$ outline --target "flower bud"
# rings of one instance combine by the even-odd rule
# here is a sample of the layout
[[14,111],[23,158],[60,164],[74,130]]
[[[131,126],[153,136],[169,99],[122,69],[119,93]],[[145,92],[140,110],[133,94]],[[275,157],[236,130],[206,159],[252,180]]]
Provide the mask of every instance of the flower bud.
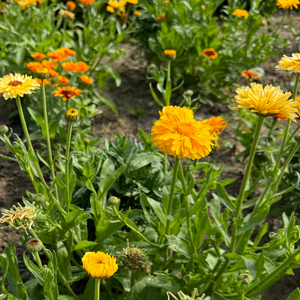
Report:
[[6,125],[0,125],[0,135],[3,135],[7,133],[9,129],[8,128]]
[[88,159],[86,157],[82,156],[79,158],[79,163],[84,164]]
[[270,232],[269,234],[269,238],[273,241],[280,241],[282,238],[281,234],[273,232]]
[[84,142],[85,144],[89,144],[90,143],[90,139],[86,138],[84,138]]
[[252,281],[252,277],[250,275],[248,271],[241,273],[238,278],[238,282],[239,280],[242,284],[243,285],[247,287],[249,287]]
[[59,143],[55,144],[54,145],[54,150],[58,151],[59,149],[60,151],[61,145],[60,143]]
[[120,204],[120,199],[114,196],[111,196],[108,201],[109,205],[111,205],[116,206]]
[[165,57],[169,58],[170,59],[175,59],[176,57],[176,51],[174,50],[164,50],[164,53]]
[[42,250],[43,246],[42,242],[38,239],[37,238],[33,238],[31,239],[26,243],[26,247],[27,251],[32,252],[30,253],[36,252],[40,252],[38,251]]
[[78,110],[77,110],[73,108],[70,109],[66,112],[65,117],[66,121],[71,122],[76,122],[79,118],[79,114]]
[[194,92],[192,90],[188,90],[184,92],[183,95],[185,98],[189,98],[193,96]]
[[157,71],[157,67],[153,64],[149,64],[151,65],[148,67],[148,72],[153,73]]
[[38,203],[41,203],[46,201],[46,199],[44,195],[40,193],[38,194],[36,194],[33,198],[34,201]]
[[40,68],[35,71],[36,75],[37,78],[40,79],[45,79],[49,77],[49,70],[46,68]]

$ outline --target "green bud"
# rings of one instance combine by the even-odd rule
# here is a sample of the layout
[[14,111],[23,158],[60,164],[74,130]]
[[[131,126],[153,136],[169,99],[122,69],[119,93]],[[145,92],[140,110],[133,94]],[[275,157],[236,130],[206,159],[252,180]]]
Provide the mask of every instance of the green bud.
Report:
[[269,234],[269,238],[273,241],[280,241],[282,238],[281,234],[273,232],[270,232]]
[[34,201],[38,203],[44,203],[46,200],[45,196],[43,194],[39,193],[40,194],[36,194],[33,198]]
[[42,242],[38,239],[37,238],[33,238],[31,239],[26,243],[26,247],[27,251],[32,252],[30,253],[36,252],[40,252],[38,251],[42,250],[43,246]]
[[79,158],[79,163],[84,164],[88,159],[86,157],[82,156]]
[[61,146],[61,145],[62,144],[58,143],[54,145],[54,149],[57,151],[60,150]]
[[193,96],[194,92],[192,90],[188,90],[184,92],[183,95],[185,98],[189,98]]
[[238,278],[238,281],[242,283],[242,285],[247,286],[245,287],[249,287],[252,282],[252,278],[249,273],[248,271],[241,273]]
[[85,144],[89,144],[90,143],[90,139],[86,138],[84,138],[84,142]]
[[7,133],[9,129],[8,128],[6,125],[0,125],[0,135],[3,135]]
[[114,196],[111,196],[108,200],[108,204],[111,205],[116,206],[120,204],[120,199]]

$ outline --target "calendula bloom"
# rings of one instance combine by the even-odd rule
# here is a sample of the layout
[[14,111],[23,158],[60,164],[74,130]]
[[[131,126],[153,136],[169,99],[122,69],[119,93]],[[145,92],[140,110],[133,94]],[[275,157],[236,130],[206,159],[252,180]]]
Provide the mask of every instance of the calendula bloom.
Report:
[[170,106],[165,106],[160,114],[160,119],[156,121],[151,131],[151,138],[155,146],[159,148],[159,150],[175,157],[182,158],[199,159],[208,155],[212,150],[216,137],[211,131],[212,127],[206,124],[202,121],[195,121],[192,110],[186,107],[181,108]]
[[17,230],[22,229],[24,229],[27,234],[27,229],[31,229],[34,224],[34,221],[37,216],[37,212],[31,207],[27,207],[27,206],[23,207],[19,204],[18,203],[18,207],[14,206],[9,210],[5,210],[1,218],[0,219],[0,223],[8,223],[10,227]]
[[253,78],[260,78],[261,76],[257,73],[250,70],[243,70],[241,73],[242,76],[248,79]]
[[78,110],[77,110],[73,108],[70,109],[66,112],[65,117],[66,121],[71,122],[76,122],[79,118],[79,114]]
[[300,71],[300,53],[294,53],[293,52],[292,57],[287,57],[289,56],[283,55],[283,56],[276,67],[277,70],[286,70],[290,72],[290,73],[295,72],[299,73]]
[[75,69],[72,71],[79,72],[84,72],[90,69],[90,65],[89,67],[85,62],[80,61],[81,62],[77,62],[75,65]]
[[7,7],[6,3],[2,3],[0,6],[0,11],[2,11]]
[[87,84],[92,84],[93,82],[91,78],[86,75],[83,75],[80,77],[83,82]]
[[279,114],[274,117],[275,118],[280,121],[282,119],[286,120],[287,118]]
[[76,4],[72,1],[67,1],[66,6],[68,10],[73,11],[75,10],[76,6]]
[[76,66],[76,64],[71,62],[64,62],[63,64],[62,62],[62,67],[67,71],[74,71]]
[[75,56],[76,54],[76,52],[75,51],[68,48],[60,48],[62,49],[58,49],[64,51],[66,55],[71,56]]
[[141,16],[141,12],[137,11],[134,11],[134,14],[138,16]]
[[162,15],[161,16],[157,16],[157,20],[162,21],[160,22],[165,22],[166,20],[166,13],[162,13]]
[[288,100],[291,95],[291,92],[285,93],[282,92],[279,86],[275,87],[267,85],[264,89],[261,84],[252,83],[251,87],[244,87],[236,89],[237,96],[234,97],[239,106],[232,108],[233,110],[237,109],[246,108],[250,109],[250,111],[257,114],[261,116],[275,116],[279,114],[282,116],[295,122],[296,115],[297,111],[297,102],[292,100]]
[[72,56],[76,55],[76,52],[68,48],[60,48],[62,49],[57,49],[57,50],[53,52],[49,52],[47,55],[52,58],[53,58],[53,62],[62,61],[66,59],[70,56]]
[[63,76],[58,76],[58,80],[63,84],[65,85],[69,83],[69,82],[68,78],[67,78]]
[[76,19],[75,18],[75,14],[70,11],[66,10],[62,10],[59,12],[59,16],[62,18],[68,18],[72,20]]
[[300,5],[300,1],[298,0],[278,0],[276,4],[279,8],[286,9],[291,9],[296,8],[297,10],[299,3]]
[[98,251],[99,252],[86,252],[82,259],[83,267],[90,276],[94,278],[108,278],[112,276],[118,269],[118,266],[116,262],[116,258],[102,252]]
[[164,55],[170,57],[175,57],[176,55],[176,51],[174,50],[164,50]]
[[207,57],[207,59],[214,59],[218,57],[218,53],[212,48],[207,48],[209,49],[205,49],[202,51],[202,55],[205,57]]
[[28,68],[32,71],[36,71],[38,69],[43,68],[43,65],[39,63],[35,62],[29,62],[31,63],[27,63],[27,68]]
[[94,0],[77,0],[80,2],[84,4],[85,5],[90,5],[88,4],[93,5],[94,4]]
[[33,5],[36,5],[36,0],[22,0],[18,1],[18,3],[20,6],[22,10]]
[[115,10],[114,9],[112,6],[107,6],[106,9],[108,12],[114,13]]
[[42,63],[43,66],[49,70],[52,69],[56,69],[57,67],[57,63],[53,61],[50,61],[44,60]]
[[262,23],[264,26],[267,26],[267,21],[268,20],[264,19],[263,18]]
[[121,1],[115,0],[109,0],[107,4],[115,9],[119,9],[123,8],[126,4],[127,2],[124,0],[119,0]]
[[138,4],[138,0],[126,0],[127,3],[136,4]]
[[31,54],[31,57],[39,61],[43,60],[43,59],[47,56],[41,53],[36,52],[33,54]]
[[49,69],[49,74],[51,77],[55,77],[59,76],[59,73],[51,69]]
[[[41,87],[42,83],[42,80],[38,78],[35,78],[35,80]],[[46,79],[44,79],[44,84],[45,86],[51,83],[50,82],[50,81]]]
[[128,14],[124,12],[120,11],[119,10],[118,14],[120,18],[120,21],[121,25],[129,23],[128,22]]
[[165,0],[164,3],[165,4],[169,4],[170,2],[170,0]]
[[215,142],[216,146],[220,147],[219,146],[217,142],[218,136],[219,135],[221,134],[227,125],[227,122],[223,120],[224,119],[220,116],[216,117],[212,117],[206,120],[201,121],[202,123],[210,126],[211,127],[209,130],[215,137],[216,138]]
[[249,15],[248,11],[240,9],[235,9],[235,10],[232,14],[235,16],[240,17],[238,18],[245,17],[247,19]]
[[17,74],[13,75],[14,74],[9,74],[0,79],[0,93],[3,93],[3,96],[5,100],[9,99],[10,98],[15,98],[18,96],[23,97],[24,94],[32,94],[34,90],[39,88],[39,84],[30,76]]
[[72,86],[67,86],[65,87],[58,87],[57,90],[54,91],[54,95],[57,96],[62,97],[63,99],[63,101],[67,101],[70,97],[71,98],[78,96],[81,96],[80,92],[82,91],[80,89],[76,89],[76,87]]

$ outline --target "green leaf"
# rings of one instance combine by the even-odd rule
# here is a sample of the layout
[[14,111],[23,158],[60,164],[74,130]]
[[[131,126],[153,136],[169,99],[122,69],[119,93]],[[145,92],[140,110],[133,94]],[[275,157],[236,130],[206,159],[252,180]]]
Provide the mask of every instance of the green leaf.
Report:
[[42,275],[41,274],[41,270],[24,254],[26,253],[23,253],[23,259],[25,264],[28,269],[33,275],[36,279],[39,284],[43,286],[44,284],[44,280]]
[[70,261],[70,257],[67,249],[62,241],[58,241],[60,242],[57,242],[57,256],[58,264],[60,268],[60,270],[66,279],[67,281],[71,279],[72,274]]
[[162,224],[166,225],[166,218],[164,213],[161,207],[161,203],[150,198],[143,194],[146,198],[149,204],[152,208]]
[[254,281],[255,280],[259,279],[260,276],[264,269],[265,269],[264,265],[265,259],[264,261],[264,256],[263,251],[262,251],[259,256],[257,260],[256,261],[256,269],[257,271],[255,277]]
[[159,99],[158,98],[152,87],[152,86],[151,82],[149,85],[152,96],[155,101],[159,106],[163,107],[163,105]]
[[225,298],[219,294],[215,292],[212,294],[212,300],[226,300],[226,298]]
[[162,199],[163,209],[166,214],[167,212],[167,211],[169,200],[169,192],[166,186],[164,186],[162,190]]
[[18,50],[16,54],[16,61],[17,65],[21,65],[24,59],[25,51],[25,45],[22,45]]
[[253,247],[257,247],[262,237],[266,234],[268,225],[268,223],[265,223],[260,229],[256,237],[255,238],[254,242]]
[[38,111],[33,109],[30,107],[27,108],[31,116],[39,126],[43,126],[42,125],[44,122],[44,118],[40,115]]
[[170,79],[167,83],[166,88],[164,94],[165,103],[166,105],[170,105],[171,92],[172,88],[171,80]]
[[147,152],[148,153],[141,153],[137,155],[134,159],[130,161],[129,169],[132,171],[135,171],[153,162],[154,161],[160,160],[160,159],[156,154],[152,154]]
[[93,242],[85,240],[80,242],[74,247],[74,251],[84,249],[82,248],[87,248],[91,246],[97,245],[97,242]]
[[298,287],[297,289],[292,292],[288,297],[286,300],[300,300],[300,292]]
[[232,212],[234,212],[236,208],[235,207],[235,206],[229,197],[226,191],[222,185],[218,183],[217,185],[217,189],[218,195],[223,204],[228,207],[228,209]]
[[193,174],[191,173],[193,172],[189,172],[186,176],[185,180],[187,183],[187,188],[185,194],[185,196],[187,196],[191,194],[194,188],[195,184],[195,179]]
[[189,242],[179,237],[172,235],[166,235],[166,239],[167,237],[169,247],[174,251],[189,258],[191,258],[192,254],[192,250],[189,246]]
[[1,284],[3,287],[6,279],[6,277],[9,267],[9,261],[6,254],[5,253],[1,253],[3,254],[0,254],[0,264],[2,268]]

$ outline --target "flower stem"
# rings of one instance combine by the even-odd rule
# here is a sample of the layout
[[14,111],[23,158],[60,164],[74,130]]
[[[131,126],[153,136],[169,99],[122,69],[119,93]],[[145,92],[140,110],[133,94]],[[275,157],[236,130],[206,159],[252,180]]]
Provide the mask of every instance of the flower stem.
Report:
[[95,278],[95,293],[94,298],[95,300],[99,300],[100,298],[100,278]]
[[[45,90],[44,79],[42,79],[42,92],[44,116],[45,127],[47,143],[48,153],[50,166],[51,168],[52,179],[54,182],[55,178],[55,174],[54,165],[52,157],[51,143],[50,138],[48,121],[47,106]],[[59,198],[58,196],[58,192],[57,185],[56,182],[54,186],[55,188],[55,194],[57,199]]]
[[168,157],[166,153],[164,153],[163,166],[164,174],[167,174],[167,165]]
[[38,252],[33,252],[32,254],[35,259],[35,260],[37,263],[39,268],[42,269],[43,268],[41,260],[39,255]]
[[[177,157],[176,156],[175,164],[173,172],[173,176],[170,193],[169,195],[169,199],[167,211],[167,215],[171,215],[172,210],[174,193],[177,179],[178,167],[179,167],[180,159]],[[167,220],[165,232],[168,236],[170,233],[170,222],[171,222],[169,218]]]
[[36,158],[36,162],[34,162],[36,168],[39,175],[39,177],[45,187],[48,189],[47,183],[45,181],[39,165],[38,162],[38,160],[35,154],[28,131],[25,119],[23,112],[21,103],[19,95],[18,94],[16,98],[16,102],[18,109],[20,118],[25,136],[32,156]]
[[66,211],[68,214],[69,208],[69,203],[70,205],[69,196],[69,156],[71,140],[72,130],[72,122],[69,123],[67,138],[66,151],[65,155],[66,159],[65,172],[65,183],[67,187],[66,190],[67,195],[66,198]]

